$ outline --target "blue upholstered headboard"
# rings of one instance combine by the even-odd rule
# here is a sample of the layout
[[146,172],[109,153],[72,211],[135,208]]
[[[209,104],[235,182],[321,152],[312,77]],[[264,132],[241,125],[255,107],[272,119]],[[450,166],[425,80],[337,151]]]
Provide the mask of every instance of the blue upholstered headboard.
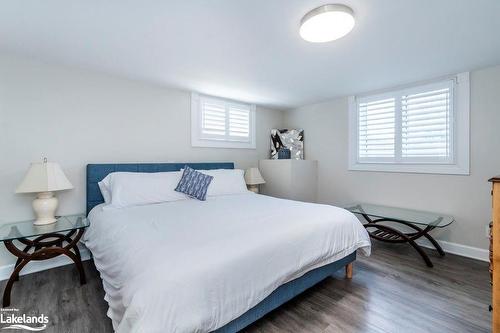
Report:
[[86,203],[87,215],[93,207],[104,202],[104,200],[102,196],[97,183],[106,177],[109,173],[116,172],[158,172],[177,171],[187,165],[195,169],[205,170],[214,169],[234,169],[234,163],[230,162],[211,162],[207,163],[143,163],[133,164],[129,163],[125,164],[87,164],[86,191],[87,202]]

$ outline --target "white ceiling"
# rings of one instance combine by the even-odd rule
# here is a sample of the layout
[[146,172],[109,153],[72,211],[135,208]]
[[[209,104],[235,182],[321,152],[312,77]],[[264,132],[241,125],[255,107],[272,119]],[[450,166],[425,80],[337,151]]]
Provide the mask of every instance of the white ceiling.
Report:
[[311,44],[300,39],[298,32],[300,18],[308,11],[327,2],[323,0],[156,0],[25,0],[2,0],[0,8],[0,50],[70,65],[99,70],[128,77],[279,108],[289,108],[340,96],[384,88],[496,64],[500,64],[500,0],[337,0],[354,8],[357,23],[353,31],[342,39],[324,44]]

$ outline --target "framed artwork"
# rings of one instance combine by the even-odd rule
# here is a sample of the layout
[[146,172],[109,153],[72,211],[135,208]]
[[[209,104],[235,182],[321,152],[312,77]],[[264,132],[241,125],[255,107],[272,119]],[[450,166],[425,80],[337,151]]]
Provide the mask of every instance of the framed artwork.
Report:
[[271,159],[304,159],[304,129],[271,129]]

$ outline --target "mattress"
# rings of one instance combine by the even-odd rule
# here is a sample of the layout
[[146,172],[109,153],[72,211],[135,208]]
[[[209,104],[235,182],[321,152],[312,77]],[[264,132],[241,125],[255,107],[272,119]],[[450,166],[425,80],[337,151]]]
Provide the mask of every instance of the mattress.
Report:
[[206,201],[186,200],[118,209],[104,209],[103,205],[95,206],[89,214],[90,226],[84,236],[84,242],[93,254],[95,264],[101,276],[109,308],[108,313],[116,332],[209,332],[223,326],[252,308],[281,285],[298,277],[315,268],[334,262],[359,249],[367,256],[370,252],[370,242],[368,234],[355,216],[342,208],[274,198],[249,192],[245,194],[210,197]]

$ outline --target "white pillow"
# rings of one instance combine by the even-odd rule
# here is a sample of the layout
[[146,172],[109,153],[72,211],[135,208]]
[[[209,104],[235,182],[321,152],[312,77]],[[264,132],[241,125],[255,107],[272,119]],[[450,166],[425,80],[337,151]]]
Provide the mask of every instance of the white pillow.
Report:
[[98,182],[98,186],[106,204],[110,204],[111,203],[111,199],[110,180],[111,179],[110,175],[107,175],[102,181]]
[[188,198],[185,194],[176,192],[175,189],[182,175],[180,171],[173,172],[143,173],[112,173],[110,184],[111,192],[111,203],[110,207],[115,208],[122,208],[130,206],[141,205],[164,202],[183,200]]
[[111,190],[111,184],[113,176],[117,174],[133,174],[133,172],[113,172],[109,174],[104,178],[104,179],[99,182],[98,183],[99,188],[106,204],[111,204],[112,199],[111,198],[112,193]]
[[208,188],[207,196],[213,196],[235,194],[241,194],[249,192],[246,185],[244,178],[244,171],[240,169],[217,169],[213,170],[197,170],[203,173],[214,177]]

